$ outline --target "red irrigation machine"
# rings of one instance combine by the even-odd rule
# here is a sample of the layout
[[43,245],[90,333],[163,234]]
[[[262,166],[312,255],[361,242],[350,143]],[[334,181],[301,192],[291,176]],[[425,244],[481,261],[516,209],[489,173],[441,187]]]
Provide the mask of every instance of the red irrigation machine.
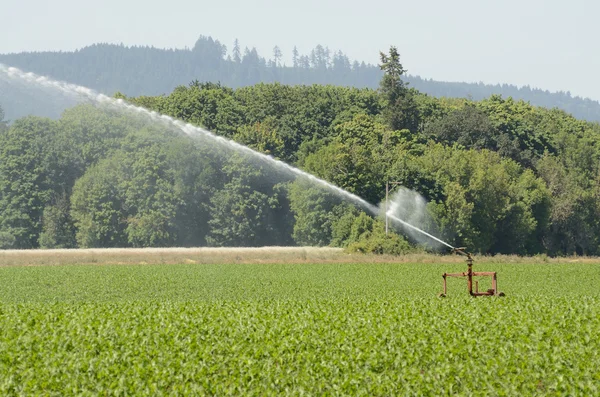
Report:
[[[457,253],[455,254],[466,256],[466,260],[468,267],[467,272],[459,273],[443,273],[443,292],[438,295],[441,297],[447,297],[447,277],[466,278],[467,282],[467,288],[470,295],[474,297],[481,296],[506,296],[503,292],[498,292],[497,281],[497,272],[476,272],[472,271],[473,261],[472,255],[464,250],[467,249],[463,247],[461,248],[453,248],[452,252]],[[474,277],[491,277],[491,288],[481,292],[479,290],[479,284],[478,280],[473,280]]]

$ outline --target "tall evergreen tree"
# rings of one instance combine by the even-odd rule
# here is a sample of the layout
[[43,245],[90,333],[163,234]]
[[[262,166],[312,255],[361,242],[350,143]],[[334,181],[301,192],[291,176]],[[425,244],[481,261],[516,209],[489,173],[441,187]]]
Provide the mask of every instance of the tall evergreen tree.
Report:
[[386,106],[384,110],[383,115],[389,127],[395,130],[408,129],[415,133],[418,126],[418,109],[414,99],[413,93],[406,87],[406,83],[401,78],[407,71],[400,62],[400,56],[396,47],[391,46],[388,54],[380,52],[381,63],[379,66],[384,73],[380,83],[380,91],[386,102]]
[[404,95],[406,91],[405,83],[402,81],[402,77],[407,71],[400,62],[400,56],[396,47],[391,45],[388,55],[380,51],[380,57],[381,63],[378,67],[385,73],[380,82],[380,90],[390,103],[394,103],[396,100]]
[[273,49],[273,57],[274,65],[275,67],[279,67],[281,66],[281,62],[282,54],[281,49],[277,46],[276,45]]
[[236,38],[234,42],[233,53],[233,61],[237,64],[241,63],[241,52],[239,42],[240,41]]
[[299,53],[296,46],[294,46],[292,54],[292,60],[294,69],[295,68],[297,68],[299,63]]

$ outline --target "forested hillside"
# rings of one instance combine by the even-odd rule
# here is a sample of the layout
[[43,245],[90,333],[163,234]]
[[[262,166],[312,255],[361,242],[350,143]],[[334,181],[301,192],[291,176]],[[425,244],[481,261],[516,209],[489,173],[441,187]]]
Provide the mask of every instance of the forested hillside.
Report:
[[[480,101],[464,99],[437,99],[408,88],[401,78],[404,71],[394,48],[382,56],[383,77],[378,90],[316,85],[261,84],[235,89],[216,84],[192,82],[165,96],[129,97],[128,101],[200,126],[297,166],[377,204],[385,197],[385,181],[395,181],[422,194],[429,200],[428,208],[442,237],[455,245],[486,253],[600,254],[600,125],[576,119],[561,110],[535,107],[526,102],[494,96]],[[84,104],[68,110],[57,120],[29,116],[0,127],[0,248],[83,247],[334,245],[362,251],[399,253],[410,249],[404,238],[395,234],[384,236],[383,223],[311,183],[274,172],[267,162],[252,161],[240,155],[129,115]]]
[[[284,66],[281,50],[275,46],[272,55],[262,56],[255,49],[242,48],[237,40],[227,51],[226,46],[209,37],[201,37],[192,49],[165,50],[149,47],[128,47],[121,45],[97,44],[72,52],[48,52],[9,54],[0,55],[0,62],[14,67],[89,87],[110,95],[120,92],[130,96],[167,94],[177,86],[196,80],[203,82],[219,82],[225,86],[236,88],[263,83],[279,82],[287,85],[306,84],[328,84],[361,88],[377,88],[382,73],[377,66],[351,60],[344,54],[319,45],[308,54],[300,54],[296,49],[287,57],[293,60]],[[405,76],[405,80],[415,89],[436,97],[470,98],[480,100],[496,94],[530,102],[534,105],[562,109],[581,119],[600,122],[600,105],[597,101],[575,97],[563,92],[555,93],[528,87],[519,88],[511,85],[492,85],[434,81],[414,76]],[[13,106],[9,104],[3,104],[9,114],[21,116],[30,108]],[[37,103],[38,112],[44,103]]]

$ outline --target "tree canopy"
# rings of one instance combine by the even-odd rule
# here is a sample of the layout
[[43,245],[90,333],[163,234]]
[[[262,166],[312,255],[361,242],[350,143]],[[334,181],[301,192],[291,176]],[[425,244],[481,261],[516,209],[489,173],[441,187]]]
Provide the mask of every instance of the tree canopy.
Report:
[[[407,86],[396,48],[381,57],[384,75],[379,90],[319,85],[299,86],[263,83],[235,89],[195,80],[167,95],[131,97],[119,94],[125,100],[209,129],[219,135],[299,167],[378,205],[384,198],[386,181],[395,181],[422,194],[428,201],[427,209],[442,237],[454,245],[466,245],[475,252],[531,254],[600,254],[600,124],[579,120],[561,110],[540,108],[523,101],[495,96],[479,101],[467,99],[436,99]],[[407,252],[416,242],[399,230],[385,235],[382,221],[308,180],[296,178],[265,161],[254,158],[119,111],[85,104],[66,110],[58,120],[31,116],[20,118],[0,130],[0,248],[202,246],[333,245],[364,252]],[[209,56],[219,56],[218,48],[200,43],[193,51]],[[323,47],[314,53],[314,64],[326,68],[327,51]]]

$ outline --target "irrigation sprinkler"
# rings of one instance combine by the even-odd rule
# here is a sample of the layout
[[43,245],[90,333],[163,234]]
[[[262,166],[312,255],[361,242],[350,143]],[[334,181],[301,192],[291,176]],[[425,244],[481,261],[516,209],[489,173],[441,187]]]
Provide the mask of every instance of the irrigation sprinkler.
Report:
[[[443,292],[438,295],[441,297],[447,297],[447,277],[466,278],[467,280],[467,288],[470,295],[474,297],[481,296],[505,296],[504,292],[498,292],[497,281],[497,272],[476,272],[472,271],[473,261],[471,254],[465,251],[465,246],[460,248],[453,248],[451,252],[461,255],[466,256],[466,260],[468,267],[467,272],[459,273],[443,273]],[[473,277],[492,277],[492,288],[482,292],[479,291],[479,284],[478,280],[473,281]]]

